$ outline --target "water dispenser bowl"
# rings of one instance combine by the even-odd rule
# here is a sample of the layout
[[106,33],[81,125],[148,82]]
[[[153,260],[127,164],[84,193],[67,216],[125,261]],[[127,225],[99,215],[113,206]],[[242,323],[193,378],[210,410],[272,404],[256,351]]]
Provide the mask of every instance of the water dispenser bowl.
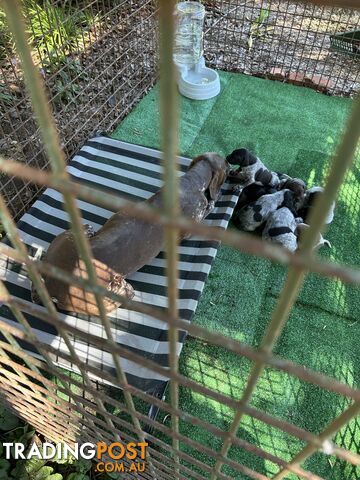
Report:
[[218,73],[216,71],[205,66],[205,62],[204,57],[201,57],[200,61],[195,65],[189,68],[188,66],[177,64],[178,72],[178,85],[180,93],[186,97],[197,100],[204,100],[212,98],[218,95],[220,91],[220,81]]

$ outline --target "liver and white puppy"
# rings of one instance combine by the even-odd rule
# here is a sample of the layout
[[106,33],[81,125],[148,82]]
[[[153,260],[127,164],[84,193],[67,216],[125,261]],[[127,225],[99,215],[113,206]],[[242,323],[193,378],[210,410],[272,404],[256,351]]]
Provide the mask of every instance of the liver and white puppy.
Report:
[[233,151],[230,155],[227,156],[227,161],[232,165],[237,165],[239,166],[237,170],[231,172],[231,178],[235,179],[245,186],[255,182],[272,187],[277,187],[279,184],[279,178],[277,174],[267,169],[260,159],[244,148],[241,148]]
[[271,213],[265,225],[262,235],[263,239],[280,245],[292,252],[296,250],[298,245],[297,230],[298,224],[303,220],[300,218],[296,219],[291,211],[287,207],[283,207]]
[[292,178],[290,177],[284,181],[280,181],[279,189],[288,189],[294,192],[295,204],[296,209],[298,209],[304,205],[305,197],[306,185],[304,181],[298,178]]
[[[319,186],[315,186],[307,190],[306,189],[303,205],[299,213],[303,217],[305,222],[309,219],[309,214],[314,205],[315,201],[318,196],[323,194],[324,188]],[[335,202],[333,202],[327,215],[325,222],[325,224],[329,224],[333,221],[334,215],[335,206]]]
[[[113,215],[95,234],[85,225],[85,232],[89,239],[94,259],[93,263],[99,279],[99,283],[110,291],[132,298],[134,294],[132,287],[126,282],[125,278],[139,269],[154,258],[162,250],[164,243],[164,231],[161,225],[147,223],[141,220],[130,218],[118,212]],[[199,222],[211,211],[220,193],[221,188],[229,172],[230,168],[226,160],[215,153],[205,153],[192,161],[187,172],[179,179],[179,199],[181,214]],[[88,315],[99,315],[94,295],[76,286],[67,284],[48,276],[44,276],[45,284],[54,302],[60,309]],[[53,240],[45,256],[44,260],[70,273],[87,279],[85,266],[77,253],[73,236],[70,231],[65,231]],[[159,209],[163,208],[163,193],[162,189],[144,202],[153,207]],[[104,297],[105,308],[108,312],[120,305]],[[33,290],[33,300],[38,301],[37,294]]]
[[241,208],[248,203],[253,202],[257,200],[262,196],[268,194],[276,193],[276,189],[267,185],[264,185],[256,183],[253,183],[243,188],[241,185],[239,185],[233,188],[234,193],[241,192],[235,208],[237,210]]
[[[300,217],[295,218],[292,212],[288,208],[284,207],[271,213],[265,225],[262,235],[265,240],[276,243],[293,252],[297,250],[302,237],[303,233],[309,226],[302,221],[304,220]],[[332,247],[329,241],[323,238],[323,237],[320,233],[314,246],[314,250],[316,250],[323,246]]]
[[289,190],[282,190],[274,193],[261,196],[259,199],[246,205],[236,212],[233,218],[233,222],[237,228],[246,231],[254,231],[259,227],[266,222],[271,213],[278,209],[280,207],[287,207],[291,211],[295,213],[294,202],[294,194]]

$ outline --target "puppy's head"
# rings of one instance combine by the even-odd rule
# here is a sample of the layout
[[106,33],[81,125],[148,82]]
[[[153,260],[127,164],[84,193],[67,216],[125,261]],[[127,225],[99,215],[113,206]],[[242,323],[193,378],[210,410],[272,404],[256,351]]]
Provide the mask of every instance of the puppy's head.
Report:
[[212,200],[216,200],[219,192],[222,185],[225,181],[230,171],[230,166],[226,159],[217,154],[218,153],[209,152],[201,155],[193,159],[189,167],[189,170],[196,164],[202,161],[207,163],[210,167],[212,172],[212,177],[209,184],[209,188],[210,196]]
[[316,201],[319,196],[323,195],[324,189],[323,187],[316,186],[307,190],[305,194],[305,203],[307,207],[313,207]]
[[286,180],[283,184],[281,188],[284,189],[288,189],[290,190],[294,193],[296,205],[298,207],[302,205],[305,199],[305,195],[306,185],[301,179],[294,178],[293,178]]
[[240,168],[249,166],[254,164],[258,161],[257,157],[248,150],[244,148],[234,150],[230,155],[227,156],[227,161],[232,165],[239,165]]

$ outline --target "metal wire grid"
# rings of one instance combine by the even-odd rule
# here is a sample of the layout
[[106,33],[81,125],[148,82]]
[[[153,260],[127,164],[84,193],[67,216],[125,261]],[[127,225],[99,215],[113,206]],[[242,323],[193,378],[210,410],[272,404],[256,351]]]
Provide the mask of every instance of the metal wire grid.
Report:
[[308,3],[274,0],[246,1],[220,0],[216,2],[204,1],[208,6],[207,27],[207,36],[205,36],[205,51],[208,62],[217,68],[260,76],[271,75],[275,68],[283,71],[284,77],[289,74],[296,75],[298,84],[309,85],[311,79],[315,82],[312,88],[321,90],[326,89],[330,94],[351,95],[359,89],[359,56],[344,55],[330,50],[330,35],[360,29],[360,16],[357,11],[341,8],[318,6]]
[[[19,14],[10,0],[5,0],[8,18],[17,41],[26,79],[43,136],[44,145],[51,161],[52,171],[47,173],[19,163],[0,160],[1,170],[5,173],[60,190],[64,195],[81,255],[87,265],[89,281],[75,279],[55,268],[30,259],[18,236],[15,224],[2,198],[0,205],[0,213],[5,228],[15,248],[0,245],[0,251],[20,263],[24,263],[48,310],[46,315],[35,305],[29,305],[10,296],[2,282],[0,286],[0,298],[9,305],[22,328],[15,328],[0,322],[5,341],[0,341],[0,369],[1,397],[16,413],[26,419],[48,438],[54,441],[112,441],[120,436],[123,441],[138,438],[150,441],[147,460],[149,465],[148,472],[139,474],[137,478],[212,478],[230,479],[221,471],[223,465],[254,479],[269,478],[226,456],[232,444],[279,465],[279,473],[273,478],[282,479],[289,470],[302,478],[319,479],[317,475],[304,471],[299,464],[318,449],[356,465],[360,464],[360,456],[331,442],[332,436],[360,411],[360,391],[319,373],[313,372],[286,360],[273,356],[272,349],[286,321],[306,272],[311,271],[333,276],[358,286],[360,282],[360,271],[326,263],[312,257],[311,247],[324,221],[324,215],[338,191],[352,160],[360,134],[360,104],[357,100],[346,132],[330,170],[324,197],[316,207],[310,222],[311,226],[301,252],[294,255],[242,234],[226,232],[196,224],[177,217],[177,202],[174,196],[175,189],[176,112],[174,70],[170,61],[172,52],[172,16],[173,2],[162,0],[160,9],[162,76],[161,94],[164,138],[167,211],[155,212],[132,203],[73,183],[66,174],[64,160],[55,129],[43,128],[52,124],[41,85],[32,64]],[[109,294],[96,285],[89,254],[90,250],[81,228],[81,219],[74,203],[74,197],[83,198],[105,207],[119,208],[126,214],[165,224],[167,231],[169,289],[169,311],[164,313],[155,308],[129,301],[123,302],[126,307],[152,315],[168,323],[171,346],[170,371],[114,343],[108,321],[102,307],[102,294]],[[177,316],[176,305],[176,233],[178,229],[191,231],[209,238],[218,239],[244,251],[289,264],[289,274],[261,346],[256,350],[240,342],[183,321]],[[324,431],[316,435],[250,406],[251,396],[266,365],[347,397],[349,406]],[[179,373],[174,345],[178,330],[187,330],[192,336],[227,349],[251,361],[253,366],[244,395],[238,400],[206,387]],[[46,291],[41,287],[40,271],[81,285],[96,294],[102,323],[107,333],[107,339],[100,339],[61,322]],[[243,415],[248,415],[303,440],[307,446],[289,463],[236,436]],[[226,432],[205,421],[179,409],[178,398],[179,385],[231,408],[234,412],[231,428]],[[118,357],[126,358],[171,378],[171,404],[167,404],[127,384]],[[70,378],[55,367],[54,360],[59,353],[53,347],[40,343],[31,330],[22,312],[32,313],[56,328],[68,346],[68,353],[60,356],[78,368],[80,380]],[[71,340],[74,335],[92,342],[113,355],[117,373],[114,377],[82,362],[72,347]],[[220,453],[179,433],[179,419],[205,429],[222,440],[223,446]],[[155,404],[172,416],[171,428],[147,417],[135,407],[134,399],[140,399],[150,404]],[[96,389],[90,375],[97,375],[125,391],[125,401],[121,402]],[[216,460],[214,468],[181,450],[183,444]],[[26,340],[35,346],[46,362],[31,357],[19,347],[18,340]],[[146,424],[165,435],[166,441],[143,431]],[[124,419],[110,412],[112,406],[129,415]],[[60,385],[48,379],[49,373],[61,380]],[[60,392],[68,397],[68,402],[59,396]]]
[[[88,137],[101,130],[110,131],[131,109],[154,83],[157,77],[156,44],[156,2],[152,0],[119,0],[115,2],[108,0],[86,1],[72,0],[72,10],[62,18],[57,18],[49,25],[53,28],[68,19],[85,12],[90,20],[88,27],[80,28],[77,35],[67,38],[61,37],[61,28],[57,43],[58,47],[50,51],[46,42],[54,44],[57,33],[42,26],[41,19],[51,14],[50,7],[63,3],[55,1],[46,3],[40,8],[25,12],[29,31],[34,34],[34,22],[42,28],[32,55],[44,78],[65,154],[69,159]],[[20,65],[12,52],[8,52],[8,56],[0,62],[0,83],[6,93],[11,92],[11,103],[5,102],[0,94],[0,145],[7,155],[42,169],[47,167],[48,163],[32,113],[30,100],[25,91]],[[26,211],[41,189],[18,179],[2,179],[1,186],[13,215],[18,218]],[[43,38],[43,48],[38,47]]]
[[[85,13],[91,21],[74,36],[66,39],[60,30],[56,49],[49,49],[46,37],[54,43],[56,34],[43,24],[52,14],[51,7],[63,3],[53,0],[32,11],[25,1],[29,32],[38,35],[34,57],[45,78],[63,148],[69,159],[89,136],[102,129],[109,131],[123,118],[156,80],[156,0],[119,0],[115,2],[109,0],[71,1],[72,8],[64,18],[55,18],[55,25]],[[337,94],[352,94],[358,87],[358,59],[329,52],[329,37],[331,33],[359,28],[359,16],[355,11],[272,0],[253,1],[225,0],[216,1],[206,0],[207,14],[206,52],[209,63],[219,68],[263,76],[268,74],[276,67],[283,69],[284,73],[302,74],[304,78],[323,82],[318,88]],[[10,49],[5,59],[0,60],[0,82],[5,92],[11,92],[11,104],[7,104],[0,94],[0,145],[5,154],[39,168],[45,168],[48,164],[31,111],[30,101],[24,90],[21,70]],[[4,195],[13,215],[18,218],[27,210],[39,192],[40,188],[13,178],[0,180]],[[266,11],[264,21],[259,23],[262,13]],[[35,22],[42,32],[35,32]]]

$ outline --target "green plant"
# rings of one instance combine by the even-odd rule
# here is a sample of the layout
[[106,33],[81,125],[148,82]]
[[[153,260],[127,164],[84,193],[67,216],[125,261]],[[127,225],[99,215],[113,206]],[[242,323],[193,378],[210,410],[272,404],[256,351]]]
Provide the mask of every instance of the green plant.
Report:
[[90,477],[87,475],[82,473],[74,472],[73,472],[65,479],[68,480],[90,480]]
[[11,472],[12,478],[22,480],[63,480],[62,474],[58,473],[54,473],[54,467],[45,465],[48,461],[32,457],[34,458],[18,462],[15,468]]
[[74,47],[83,46],[83,38],[81,34],[83,28],[91,26],[96,20],[87,10],[81,11],[72,7],[66,2],[54,5],[50,0],[45,0],[41,3],[35,0],[24,0],[27,16],[29,20],[28,32],[30,37],[30,41],[36,46],[39,51],[42,58],[46,58],[49,63],[55,62],[56,64],[61,59]]
[[55,80],[53,85],[51,85],[51,91],[56,105],[67,104],[77,96],[81,91],[81,86],[78,82],[79,80],[83,81],[87,81],[88,77],[87,73],[83,71],[83,68],[79,60],[69,57],[64,57],[57,65],[51,64],[45,65],[44,71],[48,74],[56,73]]
[[[23,0],[24,10],[28,24],[27,30],[30,42],[37,48],[42,60],[56,65],[74,48],[83,48],[84,44],[83,29],[92,27],[98,20],[98,15],[93,15],[91,11],[85,8],[80,11],[78,7],[72,4],[70,0],[55,4],[52,0]],[[0,61],[6,59],[14,49],[11,33],[7,26],[5,11],[0,7]]]
[[265,37],[268,32],[272,27],[265,26],[268,20],[270,15],[270,9],[266,8],[261,8],[259,14],[256,18],[251,24],[247,42],[249,50],[252,48],[254,38],[261,38]]
[[10,105],[12,102],[13,104],[14,99],[13,95],[10,93],[5,84],[1,84],[0,82],[0,101],[1,101],[7,105]]
[[4,10],[0,7],[0,61],[5,59],[7,55],[7,50],[12,47],[12,37],[10,32],[7,27],[6,18]]
[[55,458],[51,460],[44,460],[34,457],[30,459],[16,460],[11,458],[5,460],[3,445],[4,442],[21,443],[25,444],[25,451],[27,451],[31,443],[35,442],[39,445],[42,441],[33,428],[19,419],[6,408],[0,404],[0,480],[93,480],[96,478],[103,480],[109,480],[110,477],[98,476],[93,469],[94,464],[89,460],[81,459],[77,460],[72,457],[66,459],[62,458]]
[[15,416],[10,413],[4,406],[0,404],[0,430],[5,431],[10,431],[10,432],[17,428],[21,425],[21,421]]

